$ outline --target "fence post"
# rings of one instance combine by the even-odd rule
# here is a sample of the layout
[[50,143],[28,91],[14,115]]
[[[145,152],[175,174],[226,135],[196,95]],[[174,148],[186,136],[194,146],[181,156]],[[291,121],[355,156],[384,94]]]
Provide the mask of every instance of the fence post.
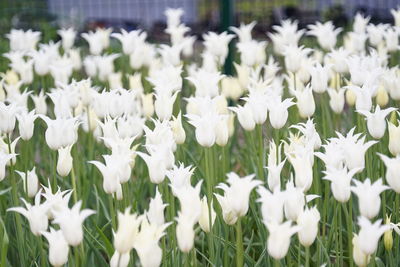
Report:
[[[229,27],[233,25],[233,3],[231,3],[235,0],[220,0],[220,22],[221,32],[230,30],[229,29]],[[227,58],[224,65],[224,73],[227,74],[231,75],[233,72],[233,42],[231,42],[229,46],[229,50]]]

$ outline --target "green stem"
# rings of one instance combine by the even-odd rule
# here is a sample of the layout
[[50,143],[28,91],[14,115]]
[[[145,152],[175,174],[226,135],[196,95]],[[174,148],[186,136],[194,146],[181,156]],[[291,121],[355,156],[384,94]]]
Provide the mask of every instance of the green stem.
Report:
[[347,219],[347,225],[348,243],[348,248],[349,262],[349,266],[352,267],[353,265],[353,258],[352,253],[353,249],[352,244],[352,237],[353,233],[352,230],[353,222],[352,213],[353,215],[352,208],[353,210],[352,198],[350,198],[348,202],[349,207]]
[[264,152],[263,143],[263,132],[262,125],[257,124],[256,127],[256,132],[258,145],[257,150],[258,148],[258,169],[259,179],[263,181],[264,179],[264,155],[263,150]]
[[305,247],[306,261],[305,267],[309,267],[310,265],[310,248],[311,247],[307,246]]
[[340,204],[338,204],[339,214],[338,218],[339,222],[338,226],[339,234],[339,243],[340,261],[340,266],[344,266],[343,263],[343,244],[342,223],[342,205]]
[[242,228],[241,223],[241,218],[238,218],[237,222],[236,223],[236,250],[237,248],[236,257],[236,265],[237,267],[241,267],[243,266],[244,258],[243,253],[244,255],[243,244]]
[[73,195],[74,203],[77,203],[78,200],[77,195],[77,193],[76,179],[74,167],[72,164],[71,176],[73,191]]
[[110,214],[112,225],[112,229],[116,230],[116,220],[115,215],[114,202],[113,197],[112,195],[108,195],[109,201]]
[[[21,218],[19,214],[20,213],[14,213],[17,233],[17,242],[19,258],[21,262],[21,266],[25,266],[25,256],[23,244],[23,236]],[[10,166],[9,171],[11,184],[12,198],[12,202],[14,207],[18,206],[18,194],[17,189],[18,191],[16,179],[14,173],[14,164],[12,158],[10,161]],[[10,134],[7,134],[7,140],[8,150],[10,154],[12,153],[11,146],[11,141]]]
[[208,234],[208,247],[210,255],[212,262],[214,261],[214,244],[213,229],[211,226],[211,208],[213,196],[213,191],[214,183],[211,170],[211,166],[213,157],[212,152],[212,148],[208,148],[206,147],[204,148],[205,158],[205,172],[206,176],[207,194],[207,199],[209,210],[209,219],[210,231]]
[[46,265],[45,251],[43,245],[43,241],[41,236],[39,236],[37,237],[39,242],[40,258],[40,265],[41,267],[45,267]]

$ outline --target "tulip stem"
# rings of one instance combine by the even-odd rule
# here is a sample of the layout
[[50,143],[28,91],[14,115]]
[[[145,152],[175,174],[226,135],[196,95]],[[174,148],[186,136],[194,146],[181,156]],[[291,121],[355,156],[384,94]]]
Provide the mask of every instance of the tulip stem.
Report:
[[74,167],[72,164],[71,175],[72,185],[73,189],[73,193],[74,203],[77,203],[78,200],[77,195],[76,177],[75,174]]
[[39,242],[40,258],[40,265],[41,267],[45,267],[46,266],[45,259],[45,253],[43,245],[43,241],[41,236],[39,236],[37,237]]
[[[17,234],[17,244],[22,267],[25,263],[25,259],[24,256],[25,256],[23,244],[23,234],[22,229],[21,218],[19,214],[15,212],[15,219]],[[17,184],[15,179],[14,170],[14,166],[13,159],[10,159],[10,167],[9,169],[11,185],[12,197],[12,202],[14,207],[18,206],[18,202],[17,204],[18,199]],[[7,135],[7,142],[9,154],[13,153],[12,152],[11,145],[11,140],[9,132]]]
[[238,267],[242,267],[243,265],[243,253],[244,255],[243,242],[242,229],[241,222],[241,218],[239,217],[236,223],[236,246],[237,250],[236,259],[236,266]]
[[256,126],[256,132],[258,143],[258,158],[259,156],[258,167],[259,179],[263,181],[264,179],[264,170],[263,172],[264,167],[263,142],[263,132],[262,125],[258,124]]
[[57,190],[58,185],[57,178],[57,151],[52,151],[54,152],[51,152],[53,160],[53,168],[52,166],[53,172],[53,177],[52,190],[56,192]]
[[205,147],[204,149],[205,157],[205,171],[207,187],[207,199],[209,210],[209,220],[210,230],[208,234],[208,247],[210,254],[210,255],[212,262],[214,259],[214,243],[213,232],[211,224],[211,205],[213,197],[212,191],[214,186],[214,183],[211,171],[211,167],[213,156],[211,147],[209,148]]
[[308,246],[305,247],[305,252],[306,260],[305,267],[309,267],[310,265],[310,247]]
[[[395,198],[394,211],[393,211],[395,218],[395,222],[398,222],[400,218],[399,217],[399,210],[400,194],[396,193],[395,194]],[[395,243],[394,241],[395,246],[395,250],[396,252],[399,248],[399,235],[395,235]],[[398,262],[399,258],[399,253],[396,253],[395,260],[396,264]]]
[[[353,266],[353,262],[352,249],[353,251],[352,244],[352,230],[353,220],[352,216],[353,212],[352,211],[353,207],[352,203],[352,199],[351,196],[348,202],[349,203],[349,207],[347,219],[347,226],[348,242],[348,246],[349,262],[349,266],[351,267]],[[344,208],[346,208],[345,206]]]
[[339,222],[338,226],[339,234],[339,243],[340,259],[340,263],[339,261],[340,266],[344,266],[343,263],[343,244],[342,223],[342,205],[340,202],[338,205],[338,214],[339,212],[338,218]]
[[113,196],[111,195],[108,196],[109,198],[110,214],[112,226],[112,229],[116,230],[115,214],[114,205]]

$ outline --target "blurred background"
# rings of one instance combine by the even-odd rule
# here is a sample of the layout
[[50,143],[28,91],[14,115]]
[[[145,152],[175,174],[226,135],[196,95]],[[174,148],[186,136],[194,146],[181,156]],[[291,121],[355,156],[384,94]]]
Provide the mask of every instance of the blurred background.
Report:
[[78,30],[83,31],[99,27],[112,27],[116,30],[123,28],[130,30],[139,28],[147,30],[151,40],[163,41],[166,37],[164,33],[165,25],[164,10],[168,7],[180,7],[184,9],[183,21],[192,28],[192,34],[200,36],[203,32],[211,30],[216,31],[224,30],[230,25],[236,25],[242,22],[248,23],[254,20],[258,22],[254,34],[264,35],[271,25],[278,23],[281,19],[290,18],[297,19],[301,26],[319,20],[333,20],[336,26],[346,26],[356,12],[361,12],[371,17],[371,22],[392,22],[392,17],[389,10],[395,8],[400,4],[400,0],[0,0],[0,32],[2,36],[12,28],[21,28],[25,29],[32,28],[44,32],[44,37],[51,38],[56,28],[72,26]]

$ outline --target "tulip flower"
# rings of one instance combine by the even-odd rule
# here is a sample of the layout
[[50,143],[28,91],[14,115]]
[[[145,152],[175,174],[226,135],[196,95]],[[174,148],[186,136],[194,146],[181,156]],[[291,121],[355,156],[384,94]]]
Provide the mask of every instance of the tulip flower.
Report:
[[65,208],[59,211],[54,212],[54,218],[53,223],[57,224],[59,225],[65,239],[69,245],[73,246],[77,246],[82,242],[83,238],[83,231],[82,224],[85,219],[91,215],[96,213],[95,211],[88,209],[80,210],[82,203],[81,201],[78,201],[71,209]]
[[271,101],[268,106],[269,113],[269,117],[271,125],[274,129],[280,129],[286,124],[288,117],[288,108],[296,104],[290,99],[292,98],[284,99],[283,102],[280,98],[276,97],[277,98],[272,98]]
[[292,179],[287,182],[286,186],[286,190],[284,192],[285,195],[284,208],[285,217],[289,220],[293,221],[297,221],[298,216],[303,212],[303,209],[306,203],[305,196],[302,188],[298,188],[294,186],[293,180]]
[[190,186],[177,188],[170,185],[174,193],[179,200],[181,208],[180,213],[189,220],[190,219],[193,223],[193,224],[198,222],[201,216],[202,206],[200,196],[200,191],[203,180],[200,180],[195,187]]
[[30,229],[32,233],[36,236],[40,236],[47,229],[48,225],[48,217],[45,215],[48,211],[49,207],[47,203],[40,203],[41,197],[41,189],[35,196],[34,205],[32,205],[21,198],[21,200],[24,204],[26,208],[20,207],[15,207],[7,209],[7,211],[14,211],[19,213],[26,217],[29,223]]
[[188,114],[185,116],[189,119],[189,123],[196,128],[195,133],[196,139],[199,144],[204,147],[209,147],[213,146],[216,140],[216,127],[219,122],[220,115],[216,114],[212,112],[208,112],[200,116],[196,115]]
[[329,57],[330,61],[331,64],[332,62],[332,68],[335,72],[340,73],[346,73],[348,70],[347,59],[349,55],[349,52],[341,47],[342,48],[335,49],[333,50],[329,53],[326,55]]
[[280,25],[275,25],[271,27],[277,32],[273,33],[268,33],[268,35],[273,42],[274,50],[277,54],[282,56],[285,55],[285,48],[289,45],[296,46],[304,33],[304,29],[298,30],[298,25],[297,21],[283,20]]
[[355,127],[347,133],[346,137],[337,132],[338,138],[333,140],[337,140],[342,148],[344,152],[344,160],[346,164],[349,169],[357,169],[361,172],[365,167],[365,159],[364,159],[366,151],[373,145],[377,143],[377,141],[369,141],[364,144],[365,136],[361,137],[361,133],[355,134],[354,135]]
[[230,41],[235,37],[231,34],[227,34],[227,32],[223,32],[219,34],[213,32],[209,32],[205,34],[203,34],[203,36],[205,49],[215,57],[219,65],[222,65],[225,61],[226,58],[228,54],[228,45]]
[[360,240],[357,234],[352,234],[354,235],[352,240],[353,248],[353,254],[352,256],[356,265],[361,267],[365,267],[367,266],[369,262],[371,257],[363,252],[360,248]]
[[41,234],[48,240],[49,246],[49,263],[55,267],[62,266],[68,262],[68,258],[69,248],[68,244],[63,235],[62,230],[55,230],[51,227],[49,232],[42,231]]
[[329,88],[328,90],[329,98],[330,96],[329,104],[333,112],[334,112],[337,114],[343,113],[342,112],[344,107],[345,101],[345,89],[343,88],[337,89],[339,90]]
[[249,206],[249,200],[251,191],[263,182],[257,180],[253,180],[255,176],[254,174],[243,177],[239,177],[236,173],[232,172],[227,174],[227,181],[229,185],[221,183],[216,187],[224,191],[224,195],[215,194],[221,206],[223,213],[224,220],[228,224],[234,224],[239,217],[245,216],[248,210]]
[[299,113],[302,118],[308,118],[312,116],[314,114],[315,110],[315,103],[314,98],[312,92],[312,88],[308,85],[307,87],[302,90],[296,90],[294,93],[296,97],[297,102],[296,102]]
[[17,120],[18,118],[19,129],[20,135],[22,139],[26,141],[30,139],[33,135],[34,127],[34,121],[39,116],[35,114],[35,110],[32,111],[28,113],[16,114]]
[[98,31],[94,32],[90,31],[90,32],[81,34],[82,38],[86,40],[89,44],[90,53],[93,55],[100,55],[102,51],[104,48],[103,44],[102,39],[101,33]]
[[312,50],[310,48],[306,48],[302,46],[293,45],[289,45],[284,48],[285,64],[286,68],[289,72],[296,73],[300,70],[302,61],[310,54]]
[[359,172],[359,169],[353,169],[349,170],[344,166],[339,167],[335,166],[327,165],[327,169],[328,170],[324,171],[325,176],[323,179],[331,181],[331,190],[333,195],[336,200],[342,203],[346,202],[350,199],[351,193],[351,181],[356,173]]
[[0,133],[9,134],[14,130],[16,119],[16,115],[18,111],[18,107],[14,104],[7,105],[2,102],[0,102]]
[[194,241],[195,233],[193,227],[195,222],[194,222],[192,218],[188,216],[183,213],[179,212],[178,215],[176,219],[177,223],[176,232],[179,249],[184,253],[189,253],[191,249],[192,249],[194,245]]
[[124,213],[118,212],[118,227],[116,232],[114,232],[114,247],[116,251],[121,255],[129,254],[129,252],[133,247],[136,238],[139,232],[139,227],[144,216],[139,216],[135,213],[136,214],[130,214],[130,208],[126,208]]
[[390,158],[387,156],[383,154],[379,153],[377,153],[378,155],[384,163],[386,167],[386,175],[385,177],[387,182],[391,188],[393,190],[397,193],[400,193],[400,172],[398,171],[400,167],[400,156],[398,155],[394,158]]
[[[190,187],[191,185],[190,181],[192,176],[195,169],[192,165],[185,167],[182,162],[178,167],[178,165],[174,165],[172,169],[166,171],[166,175],[168,178],[170,182],[172,188],[174,189],[175,188]],[[172,193],[176,196],[176,193],[172,189]]]
[[155,224],[156,225],[161,226],[165,223],[164,214],[164,210],[167,205],[168,207],[168,204],[164,204],[160,193],[157,186],[155,197],[151,199],[149,204],[149,208],[146,214],[148,219],[151,224]]
[[268,166],[264,167],[268,169],[267,183],[268,181],[268,186],[270,190],[274,191],[281,188],[281,172],[286,160],[281,161],[281,144],[277,147],[274,141],[271,141],[269,147],[268,162]]
[[318,233],[318,225],[320,218],[320,214],[317,208],[315,206],[312,208],[308,208],[306,207],[304,211],[298,216],[297,221],[297,225],[299,226],[298,235],[300,243],[304,246],[307,247],[311,246],[315,239]]
[[317,40],[320,46],[324,49],[328,51],[334,48],[335,45],[337,40],[337,36],[342,30],[341,28],[337,28],[335,29],[333,24],[332,21],[328,21],[325,23],[321,23],[317,21],[316,24],[310,25],[307,27],[310,29],[307,34],[310,35],[317,37]]
[[372,184],[371,185],[371,181],[368,177],[363,183],[357,180],[352,179],[355,185],[351,187],[351,191],[357,195],[359,204],[359,209],[362,216],[371,219],[378,215],[380,208],[381,200],[379,195],[390,187],[383,185],[382,179],[379,179]]
[[117,192],[121,186],[120,182],[119,163],[118,165],[120,159],[121,158],[109,155],[103,155],[104,161],[105,159],[105,164],[102,163],[98,161],[89,161],[88,163],[95,165],[99,170],[102,174],[103,178],[103,187],[104,191],[108,194],[113,194]]
[[380,219],[372,223],[366,218],[362,216],[358,218],[358,222],[360,229],[358,236],[358,244],[361,251],[366,255],[370,255],[374,254],[377,249],[379,239],[386,231],[390,229],[390,225],[385,224],[381,224],[382,220]]
[[15,159],[17,155],[15,154],[11,154],[5,153],[2,151],[0,151],[0,181],[4,180],[4,179],[6,175],[6,166],[10,161],[11,160]]
[[50,149],[55,150],[74,144],[78,140],[78,136],[77,132],[79,124],[76,118],[68,118],[66,119],[62,118],[58,118],[53,120],[46,116],[41,115],[40,117],[45,121],[47,125],[47,129],[45,135],[46,142]]
[[283,222],[284,217],[283,216],[283,212],[285,200],[285,194],[278,189],[276,189],[272,192],[261,186],[257,187],[257,193],[261,196],[257,201],[262,203],[261,209],[263,221],[269,223],[271,222],[279,224]]
[[374,113],[372,113],[368,111],[363,110],[357,111],[359,113],[365,116],[367,121],[367,127],[369,132],[373,138],[378,139],[382,138],[385,133],[386,129],[386,125],[385,118],[388,115],[393,111],[398,110],[395,108],[389,108],[381,110],[379,105],[377,105],[375,109]]
[[256,24],[256,22],[254,21],[248,24],[241,23],[239,27],[235,27],[231,26],[230,29],[233,32],[238,36],[239,40],[240,43],[244,43],[252,40],[251,32]]
[[62,42],[62,46],[64,50],[64,51],[68,51],[73,47],[76,36],[76,31],[72,28],[69,28],[65,29],[61,29],[56,32],[61,36]]
[[71,155],[71,153],[72,145],[62,148],[58,149],[57,171],[57,172],[60,176],[64,177],[68,176],[68,175],[73,167],[73,159]]
[[159,239],[165,234],[164,232],[166,228],[171,224],[169,223],[165,224],[161,226],[154,225],[149,223],[145,218],[141,223],[140,230],[138,234],[135,239],[134,245],[133,245],[139,257],[142,267],[156,267],[160,266],[162,258],[162,251],[158,244]]
[[398,126],[389,121],[388,124],[389,142],[388,146],[389,150],[392,155],[396,156],[400,154],[400,122],[398,119],[397,124],[398,122]]
[[269,233],[267,242],[267,246],[268,254],[276,260],[279,260],[286,256],[290,245],[290,237],[300,230],[300,226],[293,226],[291,221],[286,221],[285,223],[279,224],[275,222],[269,223],[265,223],[268,229]]
[[237,117],[241,125],[246,131],[250,131],[254,130],[255,126],[256,122],[255,124],[254,116],[252,110],[249,105],[245,104],[244,106],[232,107],[228,108],[237,114]]

